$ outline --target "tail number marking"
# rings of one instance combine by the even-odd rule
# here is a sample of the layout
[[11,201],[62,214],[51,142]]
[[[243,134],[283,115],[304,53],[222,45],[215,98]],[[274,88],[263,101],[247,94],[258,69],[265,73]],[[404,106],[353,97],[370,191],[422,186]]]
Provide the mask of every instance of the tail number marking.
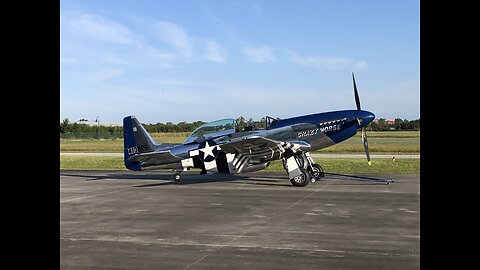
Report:
[[140,153],[149,151],[150,150],[148,145],[143,145],[139,146],[136,146],[128,148],[127,149],[128,155],[132,155]]

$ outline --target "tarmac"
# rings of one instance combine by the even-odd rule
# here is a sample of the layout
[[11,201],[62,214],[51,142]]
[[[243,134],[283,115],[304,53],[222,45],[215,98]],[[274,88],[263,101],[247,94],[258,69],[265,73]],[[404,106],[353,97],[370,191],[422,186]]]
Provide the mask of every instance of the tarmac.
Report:
[[353,181],[350,176],[328,175],[322,180],[303,187],[292,187],[285,173],[253,173],[242,175],[230,175],[214,174],[201,175],[192,171],[182,173],[182,184],[174,183],[172,172],[78,171],[60,171],[60,269],[420,269],[420,175],[367,175],[371,177],[395,180],[387,185],[373,182]]

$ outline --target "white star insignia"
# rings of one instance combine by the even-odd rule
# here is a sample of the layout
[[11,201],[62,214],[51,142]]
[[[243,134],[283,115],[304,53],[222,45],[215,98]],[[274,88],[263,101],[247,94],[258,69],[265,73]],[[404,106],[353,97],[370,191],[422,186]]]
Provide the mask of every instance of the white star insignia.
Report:
[[204,161],[207,157],[208,156],[213,156],[214,158],[213,149],[217,146],[210,146],[207,140],[205,147],[201,149],[204,154],[203,160],[204,158]]

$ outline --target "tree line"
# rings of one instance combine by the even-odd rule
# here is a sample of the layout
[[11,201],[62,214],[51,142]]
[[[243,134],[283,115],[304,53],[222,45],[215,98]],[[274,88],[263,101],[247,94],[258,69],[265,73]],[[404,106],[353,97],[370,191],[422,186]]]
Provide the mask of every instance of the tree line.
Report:
[[123,127],[121,126],[89,125],[82,123],[76,123],[78,122],[71,123],[67,117],[60,124],[60,138],[92,138],[101,139],[99,138],[108,139],[123,138]]
[[[67,117],[60,124],[60,138],[102,138],[106,139],[123,138],[123,126],[89,125],[75,122],[71,123]],[[392,123],[384,118],[380,118],[371,123],[366,129],[370,131],[407,130],[420,130],[420,119],[410,121],[406,119],[403,120],[398,118]],[[202,121],[196,121],[191,123],[181,122],[175,124],[171,122],[151,124],[142,124],[149,133],[191,132],[198,127],[206,123]],[[239,130],[252,129],[264,129],[266,125],[265,118],[257,121],[250,118],[247,121],[242,115],[236,119],[237,132]]]
[[[375,131],[380,131],[403,130],[420,130],[420,119],[410,121],[406,119],[403,120],[399,118],[395,119],[393,123],[391,121],[384,118],[380,118],[370,123],[366,130]],[[242,130],[246,127],[250,126],[254,126],[254,128],[259,129],[264,129],[266,125],[265,118],[257,121],[251,119],[247,120],[241,116],[235,120],[238,127]]]
[[410,121],[406,119],[403,120],[399,118],[395,119],[393,123],[384,118],[380,118],[370,123],[370,125],[365,129],[372,131],[379,131],[400,130],[420,130],[420,119],[418,119]]
[[172,123],[172,122],[163,123],[149,124],[142,124],[148,132],[160,132],[164,133],[173,132],[191,132],[197,128],[198,127],[206,123],[207,122],[199,121],[195,121],[197,122],[190,123],[184,122],[180,122],[177,124]]

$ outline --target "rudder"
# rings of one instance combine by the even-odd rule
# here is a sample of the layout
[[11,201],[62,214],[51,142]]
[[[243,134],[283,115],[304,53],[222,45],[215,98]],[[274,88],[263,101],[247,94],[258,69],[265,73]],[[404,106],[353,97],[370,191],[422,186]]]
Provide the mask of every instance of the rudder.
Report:
[[137,171],[141,170],[141,166],[139,161],[127,161],[131,156],[143,153],[149,152],[153,152],[155,148],[156,143],[137,119],[133,116],[128,116],[123,119],[124,146],[124,161],[125,165],[128,169]]

